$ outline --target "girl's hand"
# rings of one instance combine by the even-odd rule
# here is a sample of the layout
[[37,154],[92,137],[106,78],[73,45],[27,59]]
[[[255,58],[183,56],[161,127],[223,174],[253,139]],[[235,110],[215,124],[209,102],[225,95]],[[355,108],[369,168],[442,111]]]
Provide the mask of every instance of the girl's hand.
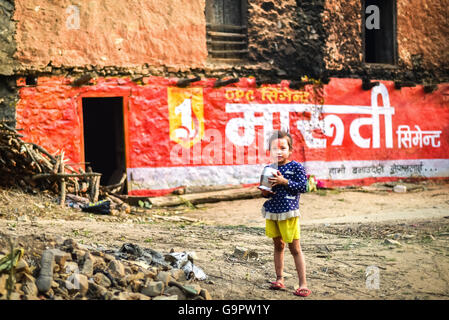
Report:
[[278,170],[275,175],[276,176],[268,178],[269,182],[272,183],[272,187],[276,186],[277,185],[288,185],[288,180],[284,178],[282,174],[281,174],[279,170]]

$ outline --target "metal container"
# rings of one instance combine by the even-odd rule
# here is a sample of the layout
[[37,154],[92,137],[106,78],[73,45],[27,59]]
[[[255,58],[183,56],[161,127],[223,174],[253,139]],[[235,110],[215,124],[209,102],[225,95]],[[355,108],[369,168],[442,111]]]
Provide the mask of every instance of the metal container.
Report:
[[258,188],[262,190],[271,191],[272,191],[271,186],[272,188],[271,184],[268,179],[274,176],[278,170],[271,167],[265,167],[260,178],[260,184]]

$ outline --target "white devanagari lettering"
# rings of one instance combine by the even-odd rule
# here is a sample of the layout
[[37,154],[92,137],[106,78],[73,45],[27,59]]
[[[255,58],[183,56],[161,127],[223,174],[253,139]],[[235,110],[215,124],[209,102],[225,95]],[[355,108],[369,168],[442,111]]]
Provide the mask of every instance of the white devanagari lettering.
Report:
[[437,140],[440,136],[442,131],[422,131],[418,125],[415,125],[416,130],[410,130],[410,127],[406,125],[400,125],[396,131],[398,140],[398,148],[404,147],[405,148],[411,148],[415,146],[421,147],[430,145],[435,148],[441,146],[441,142]]
[[[353,121],[350,126],[350,136],[356,145],[362,148],[368,148],[372,146],[372,148],[380,148],[380,122],[379,115],[383,113],[385,120],[385,143],[387,148],[393,148],[392,125],[392,116],[394,113],[394,108],[390,107],[389,97],[387,88],[383,84],[379,84],[372,89],[371,96],[371,108],[370,112],[371,116],[370,118],[358,118]],[[372,125],[372,145],[371,143],[371,138],[363,138],[360,134],[360,127],[364,125]],[[377,100],[379,94],[382,96],[383,108],[379,108]]]
[[[296,126],[302,134],[309,148],[326,148],[326,139],[314,137],[314,131],[318,129],[326,136],[333,137],[335,128],[335,137],[331,145],[342,145],[344,134],[344,124],[337,114],[350,114],[371,115],[371,117],[364,117],[353,120],[350,126],[350,135],[354,143],[361,148],[380,148],[380,123],[379,116],[384,114],[385,122],[385,144],[387,148],[393,148],[392,127],[392,117],[395,109],[390,106],[388,91],[383,84],[379,84],[371,91],[371,106],[361,106],[327,105],[319,106],[312,104],[255,104],[226,103],[226,113],[243,113],[243,117],[231,118],[226,125],[226,135],[231,142],[239,146],[250,146],[255,140],[255,126],[263,126],[264,140],[268,141],[268,135],[273,131],[273,113],[279,113],[281,129],[290,130],[290,123],[289,112],[298,113],[311,112],[311,120],[298,120]],[[362,138],[359,130],[362,125],[372,125],[372,138]],[[378,95],[382,96],[383,107],[379,108],[377,101]],[[323,119],[319,119],[321,113],[331,113]],[[263,116],[256,117],[255,112],[263,113]],[[243,136],[239,133],[243,127]]]

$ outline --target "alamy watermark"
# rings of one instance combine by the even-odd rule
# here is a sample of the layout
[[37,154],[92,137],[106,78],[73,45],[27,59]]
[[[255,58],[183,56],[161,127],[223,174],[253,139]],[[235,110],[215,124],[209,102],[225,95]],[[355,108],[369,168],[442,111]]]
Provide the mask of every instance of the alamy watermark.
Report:
[[76,30],[80,29],[80,11],[78,6],[75,5],[71,5],[67,7],[66,12],[68,16],[66,20],[66,25],[67,29],[72,30]]
[[365,271],[366,283],[365,281],[366,287],[367,289],[376,290],[380,289],[380,271],[378,267],[373,265],[372,266],[368,266]]
[[365,23],[365,27],[369,30],[376,29],[380,29],[380,11],[378,6],[374,5],[370,5],[366,7],[365,12],[365,13],[370,15],[366,17]]

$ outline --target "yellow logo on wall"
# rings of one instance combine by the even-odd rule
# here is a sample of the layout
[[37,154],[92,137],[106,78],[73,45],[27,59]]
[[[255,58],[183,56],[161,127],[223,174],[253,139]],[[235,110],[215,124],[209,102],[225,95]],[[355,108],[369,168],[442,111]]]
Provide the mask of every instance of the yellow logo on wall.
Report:
[[203,88],[188,88],[168,87],[169,128],[170,140],[174,141],[186,148],[190,148],[204,137],[204,113],[203,92]]

